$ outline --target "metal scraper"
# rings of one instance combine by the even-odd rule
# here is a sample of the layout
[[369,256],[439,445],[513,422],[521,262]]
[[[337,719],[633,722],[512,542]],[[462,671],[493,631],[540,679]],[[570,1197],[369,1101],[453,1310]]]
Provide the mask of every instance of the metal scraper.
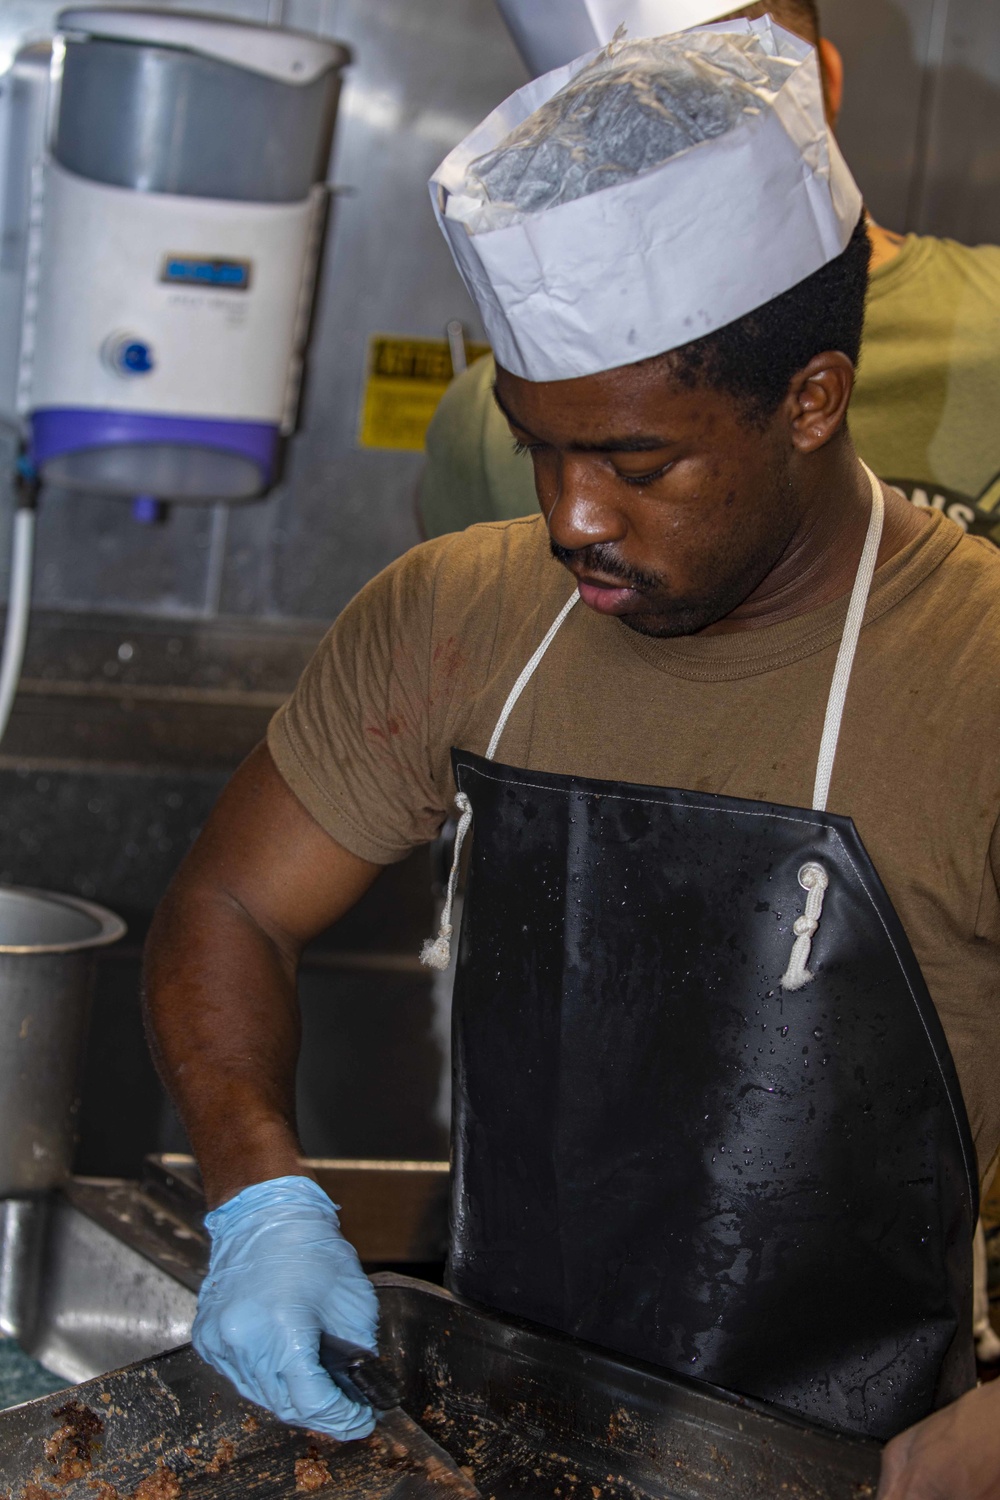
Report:
[[446,1495],[458,1500],[482,1500],[481,1493],[445,1450],[400,1408],[400,1391],[390,1370],[376,1353],[325,1334],[320,1339],[319,1359],[338,1386],[354,1401],[372,1406],[377,1418],[376,1438],[382,1448],[381,1461],[365,1494],[375,1500],[443,1500]]

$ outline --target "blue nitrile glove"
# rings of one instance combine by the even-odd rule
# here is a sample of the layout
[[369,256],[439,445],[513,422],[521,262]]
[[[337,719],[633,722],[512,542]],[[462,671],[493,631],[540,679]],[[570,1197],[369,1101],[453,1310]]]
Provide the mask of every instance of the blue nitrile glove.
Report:
[[243,1396],[266,1408],[286,1422],[320,1431],[341,1440],[363,1438],[375,1428],[371,1408],[354,1403],[335,1385],[318,1361],[319,1338],[323,1331],[370,1349],[375,1349],[379,1307],[374,1289],[362,1270],[356,1252],[341,1234],[335,1205],[313,1180],[299,1176],[287,1176],[250,1186],[206,1216],[205,1224],[213,1240],[209,1269],[200,1294],[191,1338],[200,1356],[230,1379]]

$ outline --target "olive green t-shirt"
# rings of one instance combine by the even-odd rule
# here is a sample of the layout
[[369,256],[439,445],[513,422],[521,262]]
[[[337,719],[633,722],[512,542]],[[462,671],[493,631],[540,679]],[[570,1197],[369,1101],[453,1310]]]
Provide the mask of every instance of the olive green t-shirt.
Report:
[[[1000,515],[1000,247],[969,248],[954,242],[910,235],[896,258],[875,271],[871,277],[863,352],[849,418],[856,449],[880,477],[898,486],[915,503],[942,509],[963,527],[988,535]],[[532,514],[537,507],[530,456],[515,454],[507,425],[492,399],[493,361],[487,356],[454,382],[443,398],[427,435],[427,464],[421,481],[420,504],[426,535],[433,537],[479,522]],[[973,502],[984,504],[982,519],[974,521]]]
[[[952,1048],[984,1174],[1000,1143],[1000,673],[1000,552],[931,512],[919,537],[877,571],[849,689],[829,800],[830,810],[852,816],[913,945]],[[543,520],[538,517],[471,528],[416,547],[372,581],[337,619],[287,705],[272,721],[268,742],[279,771],[305,808],[335,840],[363,859],[388,864],[435,836],[452,804],[451,746],[483,754],[511,687],[574,587],[569,575],[551,556]],[[845,599],[767,628],[666,640],[639,636],[617,619],[575,606],[514,709],[499,746],[498,760],[528,769],[710,792],[797,806],[809,806],[826,704],[847,606]]]

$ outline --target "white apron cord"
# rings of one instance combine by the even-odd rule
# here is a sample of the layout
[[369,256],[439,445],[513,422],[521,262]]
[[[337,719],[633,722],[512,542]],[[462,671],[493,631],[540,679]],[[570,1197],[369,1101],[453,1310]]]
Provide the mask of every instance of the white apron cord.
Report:
[[436,938],[424,941],[419,960],[426,966],[442,971],[447,970],[450,964],[450,944],[453,933],[452,916],[460,865],[461,847],[472,821],[472,809],[470,800],[464,792],[458,792],[455,799],[455,805],[460,814],[455,841],[453,859],[438,931]]
[[[437,937],[425,940],[419,960],[426,966],[443,971],[449,968],[451,958],[452,914],[459,874],[462,844],[471,825],[473,815],[470,799],[460,790],[455,797],[455,805],[460,814],[447,890]],[[539,645],[517,679],[506,700],[486,750],[486,759],[493,759],[506,724],[517,702],[559,630],[580,596],[575,590],[562,608]]]
[[511,690],[501,712],[485,753],[485,758],[490,760],[494,758],[504,729],[516,704],[562,625],[572,609],[579,601],[579,593],[574,591],[562,608],[534,653],[526,664]]
[[818,928],[825,892],[829,884],[829,878],[823,866],[815,862],[809,862],[802,866],[798,874],[799,885],[808,892],[804,915],[797,918],[792,929],[796,935],[787,969],[781,980],[781,987],[787,991],[798,991],[814,979],[807,966],[811,949],[812,938]]
[[[871,517],[848,608],[829,695],[816,772],[812,806],[815,811],[823,813],[826,809],[848,686],[874,574],[884,521],[884,503],[881,485],[871,470],[864,466],[870,481],[872,496]],[[799,884],[808,892],[804,914],[793,923],[795,938],[788,966],[781,980],[782,989],[795,992],[810,983],[813,977],[808,967],[813,938],[818,928],[829,877],[823,866],[810,861],[799,870]]]

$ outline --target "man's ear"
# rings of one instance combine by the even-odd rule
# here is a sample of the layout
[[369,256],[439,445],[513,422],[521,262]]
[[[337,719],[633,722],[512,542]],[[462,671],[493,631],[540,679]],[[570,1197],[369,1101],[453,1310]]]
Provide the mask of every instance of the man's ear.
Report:
[[827,38],[821,37],[817,47],[823,87],[825,112],[830,126],[835,128],[842,105],[844,82],[844,68],[842,56],[838,48]]
[[843,428],[855,380],[854,366],[845,354],[835,351],[817,354],[793,379],[786,400],[786,407],[790,418],[793,447],[801,454],[808,455],[823,447]]

